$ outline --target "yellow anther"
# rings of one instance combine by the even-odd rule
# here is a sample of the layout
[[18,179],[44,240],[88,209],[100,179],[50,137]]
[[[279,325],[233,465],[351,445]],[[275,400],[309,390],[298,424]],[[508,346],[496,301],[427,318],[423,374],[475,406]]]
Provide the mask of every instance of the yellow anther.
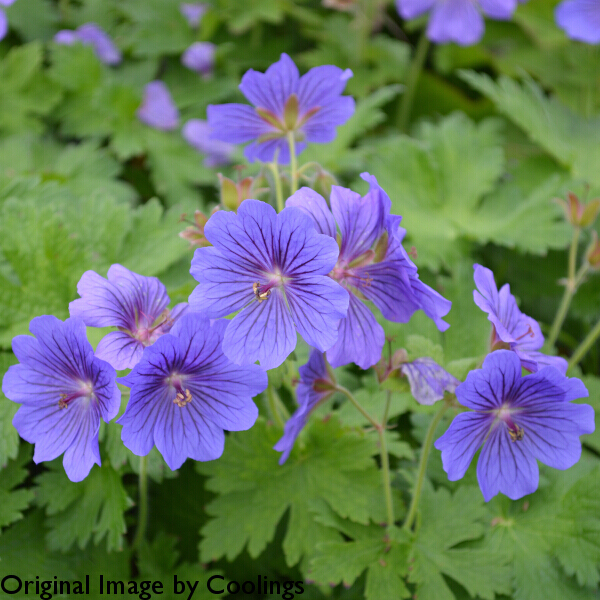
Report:
[[260,283],[256,281],[253,285],[253,292],[256,298],[259,302],[261,302],[265,300],[271,295],[271,291],[270,289],[265,292],[260,293]]
[[509,428],[509,433],[511,440],[511,442],[519,441],[523,439],[524,437],[524,429],[515,424],[515,429]]
[[180,392],[177,393],[175,399],[172,401],[179,407],[183,407],[192,401],[192,396],[189,389],[185,389],[185,395]]

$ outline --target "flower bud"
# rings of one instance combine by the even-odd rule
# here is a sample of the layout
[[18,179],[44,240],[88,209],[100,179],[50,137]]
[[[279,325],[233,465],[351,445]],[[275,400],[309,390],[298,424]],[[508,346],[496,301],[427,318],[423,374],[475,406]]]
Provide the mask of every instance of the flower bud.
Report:
[[[179,233],[180,237],[189,241],[190,243],[190,248],[196,247],[206,247],[212,245],[206,238],[204,234],[204,228],[209,218],[204,215],[200,210],[195,210],[194,217],[195,225],[187,227],[185,230]],[[212,216],[219,208],[215,207],[209,216]],[[181,220],[185,220],[185,215],[183,215]]]
[[600,242],[597,235],[596,231],[592,231],[592,242],[588,248],[586,252],[586,259],[590,266],[594,270],[600,270]]
[[221,202],[228,210],[236,211],[244,200],[252,197],[252,185],[255,179],[251,177],[246,177],[237,183],[219,173],[218,174],[220,185],[220,196]]
[[337,185],[338,183],[335,177],[330,173],[322,169],[320,169],[315,175],[311,186],[314,190],[325,198],[329,198],[331,193],[331,189],[333,185]]
[[574,193],[570,192],[567,195],[568,201],[556,198],[555,202],[563,208],[566,220],[574,226],[584,228],[593,224],[600,210],[600,199],[595,199],[584,205]]

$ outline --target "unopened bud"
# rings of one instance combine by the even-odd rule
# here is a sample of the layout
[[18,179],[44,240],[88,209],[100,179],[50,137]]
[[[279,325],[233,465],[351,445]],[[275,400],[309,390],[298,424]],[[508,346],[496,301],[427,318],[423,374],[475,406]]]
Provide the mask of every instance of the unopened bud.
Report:
[[[204,228],[209,218],[200,211],[196,209],[194,216],[195,225],[187,227],[185,230],[179,233],[180,237],[189,241],[190,243],[190,248],[197,247],[206,247],[212,245],[206,238],[204,234]],[[211,213],[210,217],[219,209],[216,206]],[[186,217],[183,214],[181,221]]]
[[574,193],[570,192],[567,195],[567,200],[556,198],[555,202],[563,208],[566,220],[574,226],[583,228],[592,225],[595,221],[600,210],[600,199],[595,199],[584,205]]
[[314,190],[326,199],[330,197],[332,186],[338,184],[337,180],[332,174],[327,171],[320,169],[315,175],[311,186]]
[[600,270],[600,242],[597,235],[596,231],[592,231],[592,242],[588,248],[586,252],[586,259],[592,269],[596,270]]
[[221,202],[228,210],[236,211],[244,200],[252,197],[252,191],[254,178],[248,176],[237,183],[219,173],[218,174],[220,185],[220,196]]

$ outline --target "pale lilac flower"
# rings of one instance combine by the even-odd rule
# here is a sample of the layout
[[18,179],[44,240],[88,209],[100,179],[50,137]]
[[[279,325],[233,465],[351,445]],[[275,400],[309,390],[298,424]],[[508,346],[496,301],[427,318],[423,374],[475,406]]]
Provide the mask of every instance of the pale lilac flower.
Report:
[[266,389],[268,381],[266,373],[256,365],[241,366],[232,364],[223,354],[222,343],[227,322],[220,320],[211,325],[208,319],[198,314],[189,313],[178,320],[170,333],[159,338],[155,344],[146,348],[140,361],[126,377],[119,378],[119,382],[131,388],[131,395],[125,413],[116,421],[123,426],[122,441],[136,455],[147,455],[155,444],[171,469],[176,470],[188,457],[200,461],[213,460],[221,456],[224,446],[224,430],[237,431],[250,429],[256,420],[259,411],[251,398]]
[[157,80],[146,84],[144,91],[144,95],[142,103],[137,111],[137,115],[140,120],[148,125],[157,129],[166,130],[172,130],[178,127],[179,119],[179,113],[173,101],[170,93],[167,87],[162,81]]
[[333,185],[330,198],[331,212],[322,196],[308,188],[302,188],[287,200],[286,206],[299,208],[312,217],[317,231],[340,241],[339,259],[329,275],[350,292],[350,302],[347,316],[340,321],[338,338],[335,344],[327,350],[327,359],[332,366],[336,367],[353,362],[365,370],[380,359],[385,337],[383,329],[363,301],[370,300],[379,308],[386,319],[396,322],[408,322],[414,312],[421,309],[433,320],[441,332],[449,327],[442,319],[450,310],[451,303],[420,280],[415,266],[402,246],[405,230],[399,226],[402,217],[390,214],[391,201],[372,175],[364,173],[360,176],[370,184],[370,190],[364,197],[346,188]]
[[478,448],[483,445],[477,466],[477,478],[486,502],[500,492],[515,500],[536,491],[539,481],[539,472],[536,459],[551,467],[563,470],[573,466],[581,456],[580,435],[594,432],[594,410],[587,404],[575,404],[570,401],[588,396],[588,391],[579,379],[569,379],[553,367],[545,366],[535,373],[522,377],[520,361],[514,352],[499,350],[488,355],[484,361],[482,369],[471,371],[465,382],[456,388],[456,396],[459,402],[473,411],[458,414],[444,435],[435,442],[435,447],[442,452],[443,466],[451,482],[462,478]]
[[77,42],[92,46],[96,55],[104,64],[111,65],[116,65],[120,63],[122,59],[122,54],[105,31],[94,23],[87,23],[74,30],[60,30],[54,37],[55,43],[70,45]]
[[294,136],[296,154],[300,154],[309,142],[325,143],[330,142],[335,138],[337,126],[344,124],[352,115],[355,107],[353,98],[340,95],[352,73],[348,68],[344,71],[334,66],[319,66],[300,77],[297,67],[289,56],[284,53],[278,62],[270,66],[264,74],[251,69],[244,74],[239,89],[256,108],[241,104],[208,105],[207,115],[214,139],[234,143],[252,142],[243,151],[250,162],[257,160],[269,162],[277,155],[278,163],[287,164],[290,159],[287,135],[290,131]]
[[566,360],[560,357],[547,356],[537,351],[544,345],[544,337],[538,324],[534,319],[523,314],[517,306],[515,298],[510,292],[510,284],[505,284],[498,292],[492,271],[480,265],[474,264],[474,279],[478,289],[473,292],[474,302],[482,310],[488,313],[488,320],[493,323],[490,345],[491,350],[503,348],[513,350],[520,359],[523,367],[529,371],[534,372],[544,365],[551,365],[558,369],[561,373],[565,374],[568,364]]
[[145,277],[132,272],[120,265],[116,264],[111,266],[105,279],[93,271],[85,271],[76,287],[81,298],[71,302],[69,306],[70,315],[81,319],[89,327],[117,327],[118,331],[107,334],[98,344],[96,355],[109,363],[118,370],[133,368],[140,359],[144,348],[152,344],[162,335],[169,332],[174,323],[187,309],[187,303],[177,304],[171,312],[167,307],[169,303],[169,297],[163,284],[155,277]]
[[[5,12],[0,8],[0,41],[6,36],[8,29],[8,21]],[[15,0],[0,0],[0,6],[9,6],[13,4]]]
[[197,4],[189,3],[184,3],[180,4],[180,13],[185,17],[189,25],[193,28],[197,28],[203,15],[205,14],[209,7],[207,4],[201,3]]
[[197,150],[206,156],[204,164],[209,167],[213,167],[221,165],[228,164],[235,149],[235,145],[210,138],[211,129],[207,121],[196,119],[188,120],[182,129],[182,135],[187,142]]
[[400,15],[405,19],[412,19],[425,13],[431,11],[426,33],[428,38],[433,42],[440,43],[454,42],[460,45],[466,46],[475,44],[481,40],[485,27],[482,13],[486,16],[496,20],[509,20],[518,4],[518,0],[396,0],[396,7]]
[[330,397],[335,391],[336,384],[327,368],[325,358],[323,353],[313,348],[307,363],[299,368],[300,380],[296,391],[299,407],[285,424],[283,437],[274,446],[275,450],[283,453],[279,461],[280,466],[285,463],[299,434],[306,424],[311,413],[316,406]]
[[80,481],[86,477],[94,464],[101,464],[98,442],[100,418],[107,422],[116,416],[120,406],[120,392],[116,383],[116,374],[113,367],[96,357],[86,335],[85,325],[81,320],[71,318],[63,322],[52,316],[39,316],[31,321],[29,329],[35,337],[20,335],[13,338],[12,347],[19,363],[10,367],[4,377],[2,385],[3,393],[11,400],[22,404],[12,422],[22,438],[35,445],[34,459],[36,463],[53,460],[64,452],[63,464],[70,481]]
[[201,74],[205,79],[212,75],[214,65],[215,49],[215,45],[209,42],[196,42],[186,49],[181,58],[182,64],[189,69]]
[[565,0],[555,8],[555,16],[558,26],[564,30],[571,39],[593,44],[600,44],[600,2],[597,0]]
[[431,358],[426,357],[422,357],[411,362],[403,363],[400,367],[401,373],[406,376],[409,382],[411,393],[417,402],[423,405],[432,405],[437,401],[443,399],[445,392],[453,393],[461,382],[441,367]]
[[249,364],[259,360],[262,368],[269,369],[279,366],[296,346],[297,332],[313,347],[325,352],[336,340],[339,320],[345,316],[348,309],[348,293],[327,275],[336,263],[338,247],[334,240],[316,232],[310,218],[297,208],[285,208],[279,215],[269,204],[251,199],[243,201],[237,212],[217,211],[204,227],[204,234],[213,247],[196,249],[190,271],[199,284],[189,298],[191,308],[215,319],[240,311],[229,323],[224,337],[223,350],[228,358],[238,364]]

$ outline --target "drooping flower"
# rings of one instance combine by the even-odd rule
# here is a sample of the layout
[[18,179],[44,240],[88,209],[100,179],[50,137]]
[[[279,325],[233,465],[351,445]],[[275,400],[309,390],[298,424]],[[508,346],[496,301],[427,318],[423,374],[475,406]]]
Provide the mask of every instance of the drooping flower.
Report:
[[120,265],[116,264],[111,266],[105,279],[93,271],[84,272],[76,288],[81,298],[71,302],[69,306],[70,316],[80,318],[88,327],[117,327],[118,331],[107,334],[97,346],[96,356],[106,361],[118,370],[133,368],[140,359],[144,348],[152,344],[162,335],[169,332],[174,323],[187,309],[187,303],[181,303],[175,306],[171,312],[168,308],[169,297],[163,284],[155,277],[145,277],[132,272]]
[[36,463],[53,460],[64,452],[63,464],[70,481],[80,481],[86,477],[94,464],[101,464],[98,442],[100,418],[107,422],[116,416],[120,406],[120,392],[116,383],[116,373],[113,367],[96,357],[87,338],[84,324],[81,320],[70,318],[63,322],[52,316],[39,316],[31,321],[29,330],[35,337],[20,335],[13,338],[12,347],[19,363],[10,367],[3,378],[2,391],[10,400],[22,404],[12,422],[22,438],[35,445],[34,459]]
[[324,198],[309,188],[302,188],[287,200],[287,207],[298,207],[311,216],[318,232],[337,239],[336,222],[339,229],[340,249],[338,261],[329,275],[350,292],[350,302],[347,316],[339,322],[339,335],[335,344],[327,350],[327,359],[332,366],[336,367],[353,362],[365,369],[375,364],[380,358],[385,336],[382,328],[362,300],[369,299],[379,308],[386,319],[396,322],[408,322],[415,311],[421,309],[433,320],[441,332],[449,326],[441,319],[449,312],[451,303],[420,280],[415,266],[402,246],[405,230],[399,226],[402,217],[390,214],[391,201],[372,175],[364,173],[360,176],[370,184],[370,190],[364,197],[346,188],[332,186],[330,211]]
[[300,154],[308,142],[327,143],[335,138],[337,126],[344,124],[354,113],[354,98],[340,95],[352,73],[348,68],[344,71],[334,66],[319,66],[300,77],[297,67],[289,56],[283,53],[279,61],[270,66],[264,74],[251,69],[246,72],[239,87],[243,94],[255,107],[239,104],[209,105],[207,109],[208,121],[213,131],[212,138],[233,143],[241,143],[252,141],[243,151],[250,162],[257,160],[268,162],[273,160],[276,154],[279,163],[288,164],[290,157],[287,134],[293,132],[296,154]]
[[173,101],[170,93],[167,87],[162,81],[157,80],[149,83],[145,86],[143,100],[137,111],[137,115],[140,120],[148,125],[157,129],[166,130],[172,130],[178,127],[179,119],[179,113]]
[[596,0],[564,0],[555,9],[555,15],[556,21],[559,27],[564,30],[571,39],[584,42],[591,44],[596,44],[600,43],[600,3]]
[[240,311],[229,323],[224,338],[223,348],[226,356],[236,364],[249,364],[259,360],[262,368],[269,369],[279,366],[296,346],[296,330],[313,347],[325,352],[336,341],[338,320],[345,316],[348,308],[348,293],[327,275],[337,261],[338,247],[334,240],[316,232],[311,220],[298,208],[287,208],[278,214],[266,203],[250,199],[241,204],[237,213],[220,211],[213,215],[204,228],[204,234],[213,247],[196,249],[190,272],[199,283],[189,298],[191,308],[215,319]]
[[129,374],[117,380],[131,389],[131,396],[125,412],[116,422],[123,425],[122,438],[125,445],[136,455],[147,455],[155,444],[171,470],[178,469],[187,457],[201,461],[213,460],[221,456],[224,446],[224,430],[237,431],[250,429],[256,420],[259,411],[251,398],[266,388],[268,381],[266,373],[257,365],[240,366],[232,364],[224,355],[222,349],[223,336],[227,323],[221,320],[211,324],[208,319],[199,314],[189,313],[178,320],[170,332],[145,349],[142,358]]
[[[5,12],[0,8],[0,41],[5,37],[8,30],[8,21]],[[0,0],[0,6],[9,6],[13,4],[15,0]]]
[[563,470],[572,466],[579,460],[581,453],[580,435],[592,433],[594,429],[594,412],[591,406],[584,404],[572,404],[572,400],[588,396],[588,391],[580,380],[566,377],[553,367],[545,366],[535,373],[521,377],[521,364],[515,353],[505,350],[499,350],[487,355],[482,369],[471,371],[465,382],[456,388],[456,395],[459,402],[473,411],[458,414],[444,435],[435,442],[435,447],[442,452],[443,467],[451,481],[462,479],[477,449],[484,444],[477,465],[477,478],[486,502],[500,492],[515,500],[535,491],[538,487],[539,473],[536,459],[551,467]]
[[197,28],[199,24],[201,19],[208,9],[208,5],[204,3],[184,3],[180,4],[180,13],[185,17],[188,22],[189,26],[193,28]]
[[74,30],[61,30],[54,36],[54,41],[61,44],[71,45],[77,42],[92,46],[96,55],[100,61],[108,65],[116,65],[120,63],[122,59],[122,55],[120,51],[106,32],[95,23],[87,23]]
[[235,145],[210,138],[211,128],[207,122],[199,119],[189,119],[182,129],[182,134],[185,140],[198,151],[206,155],[204,162],[205,166],[212,167],[228,164],[235,149]]
[[189,69],[197,72],[207,79],[212,75],[214,65],[215,45],[209,42],[195,42],[189,47],[184,52],[181,59],[182,64]]
[[405,19],[413,19],[427,12],[431,11],[426,33],[427,37],[432,41],[438,44],[452,42],[465,46],[476,44],[481,40],[485,27],[483,15],[496,20],[509,20],[518,4],[518,0],[396,0],[396,7],[400,15]]
[[431,405],[444,398],[444,392],[448,392],[453,393],[461,382],[441,367],[431,358],[426,357],[422,357],[410,362],[403,363],[400,367],[401,373],[405,375],[409,382],[411,393],[417,402],[423,405]]
[[474,290],[473,295],[475,304],[482,310],[488,313],[488,319],[493,325],[490,344],[490,350],[503,348],[513,350],[520,359],[523,367],[529,371],[534,372],[544,365],[551,365],[558,369],[561,373],[565,374],[568,364],[566,360],[560,357],[547,356],[537,351],[543,346],[544,338],[538,323],[532,318],[525,315],[518,309],[515,298],[510,292],[510,287],[507,283],[498,291],[492,271],[480,265],[474,264],[474,280],[479,291]]
[[285,424],[283,437],[274,446],[275,450],[283,453],[279,461],[280,466],[285,463],[299,434],[306,424],[311,413],[318,404],[328,399],[335,391],[336,382],[332,379],[332,374],[327,368],[324,354],[313,348],[307,363],[299,368],[300,380],[296,391],[299,407]]

